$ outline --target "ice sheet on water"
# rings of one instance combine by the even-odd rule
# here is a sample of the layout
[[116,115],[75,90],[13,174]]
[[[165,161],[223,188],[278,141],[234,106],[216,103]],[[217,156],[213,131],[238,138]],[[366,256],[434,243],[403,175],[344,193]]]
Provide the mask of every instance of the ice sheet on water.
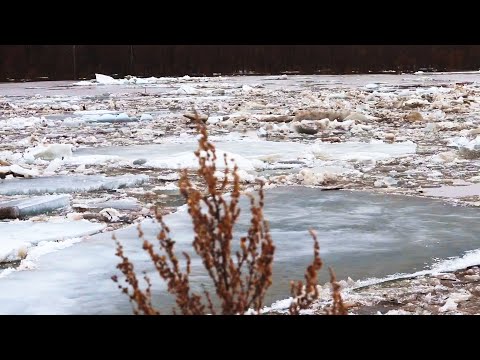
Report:
[[62,208],[68,206],[70,203],[70,195],[48,195],[44,196],[39,196],[23,199],[19,199],[0,203],[0,210],[7,208],[14,208],[19,217],[23,217],[28,216],[35,215],[52,211],[56,209]]
[[65,160],[64,163],[71,165],[93,165],[109,163],[119,163],[126,160],[121,157],[114,155],[76,155],[73,157]]
[[[323,192],[317,189],[299,187],[274,188],[267,191],[265,215],[269,221],[276,248],[273,285],[267,299],[267,304],[288,297],[290,280],[302,278],[307,264],[311,261],[313,245],[307,229],[311,227],[316,228],[321,242],[321,254],[326,266],[333,266],[339,279],[350,277],[356,279],[381,278],[396,273],[412,273],[434,263],[432,258],[446,258],[478,247],[477,234],[480,229],[477,219],[477,210],[469,208],[456,208],[454,213],[451,207],[435,200],[412,198],[397,196],[385,196],[359,192]],[[118,261],[110,234],[103,233],[61,251],[45,255],[37,260],[38,270],[13,272],[0,280],[0,310],[5,313],[132,313],[127,297],[122,297],[110,277],[118,272],[114,269]],[[156,282],[157,276],[137,237],[137,229],[133,226],[117,232],[117,236],[125,246],[125,251],[136,266],[137,273],[146,270]],[[188,250],[191,255],[192,225],[186,209],[182,207],[179,211],[164,218],[171,230],[171,234],[178,252]],[[154,283],[154,300],[164,312],[170,312],[172,300],[164,294],[164,284]],[[209,286],[198,259],[192,257],[192,286],[200,288],[202,282]],[[142,226],[146,239],[154,240],[158,232],[158,226],[146,219]],[[247,199],[243,199],[241,205],[244,210],[237,230],[243,234],[249,225]],[[478,263],[479,254],[477,250],[460,262],[460,266],[467,264]],[[322,273],[320,281],[328,281],[327,273]],[[452,259],[450,268],[458,265]],[[454,232],[456,241],[451,241]]]
[[[67,314],[71,313],[100,314],[131,313],[131,306],[126,298],[120,295],[117,286],[111,279],[112,275],[117,274],[116,267],[118,259],[115,255],[115,245],[111,237],[111,233],[106,233],[100,239],[95,236],[58,251],[49,253],[49,248],[46,255],[35,257],[28,256],[21,264],[19,268],[27,271],[18,271],[6,270],[0,276],[0,289],[5,290],[4,285],[12,291],[0,293],[0,314]],[[142,248],[137,236],[137,230],[134,225],[120,232],[119,236],[130,259],[136,263],[136,270],[140,272],[144,270],[154,270],[148,268],[148,256]],[[158,232],[158,226],[147,219],[143,224],[143,230],[153,233]],[[155,286],[154,295],[164,291],[164,284],[159,284],[154,272],[149,272]],[[43,245],[30,250],[32,254],[43,250],[47,247]]]
[[448,139],[447,146],[459,148],[464,147],[471,150],[476,149],[477,151],[480,146],[480,136],[478,136],[474,139],[469,139],[465,137],[456,137]]
[[427,269],[410,273],[398,273],[379,278],[380,277],[373,277],[357,281],[354,284],[354,288],[364,287],[389,281],[401,279],[406,279],[420,276],[431,275],[435,275],[452,272],[472,266],[476,266],[480,264],[480,249],[476,249],[474,250],[469,250],[458,256],[448,257],[446,256],[442,259],[434,259],[435,263]]
[[165,185],[161,186],[158,186],[153,189],[155,190],[169,191],[173,191],[177,192],[179,189],[179,188],[175,183],[171,182],[170,182]]
[[[56,241],[43,241],[39,242],[36,246],[29,248],[25,258],[21,262],[16,268],[10,267],[6,267],[4,271],[0,272],[0,278],[5,277],[16,271],[32,270],[37,268],[36,260],[40,257],[46,254],[56,251],[64,249],[71,246],[76,243],[85,239],[81,237],[76,237],[74,238],[70,238],[60,242]],[[3,265],[8,266],[8,264]]]
[[95,115],[114,114],[118,114],[121,112],[119,111],[115,111],[102,109],[100,110],[82,110],[76,111],[72,114],[77,115],[84,116]]
[[472,196],[480,196],[480,184],[470,184],[472,185],[460,186],[443,186],[435,188],[424,188],[423,193],[428,196],[440,197],[453,198],[458,198]]
[[[217,167],[220,169],[224,167],[223,157],[225,153],[228,159],[233,159],[242,170],[251,171],[272,168],[269,164],[290,161],[314,161],[314,159],[348,161],[379,160],[416,153],[416,144],[409,142],[391,144],[382,142],[374,143],[320,143],[311,145],[295,142],[278,142],[234,137],[227,139],[219,137],[215,141],[217,152]],[[167,142],[163,144],[131,146],[127,147],[86,148],[77,150],[69,162],[77,164],[92,164],[108,162],[130,162],[140,159],[145,159],[143,166],[168,169],[197,168],[198,162],[193,152],[197,147],[197,140],[193,137],[186,137],[180,142]],[[277,168],[285,168],[284,164]]]
[[[148,159],[144,166],[148,166],[165,169],[183,169],[185,168],[194,169],[198,168],[198,160],[194,154],[190,152],[184,152],[178,153],[172,156],[158,158]],[[224,155],[226,155],[228,160],[233,160],[234,162],[240,169],[249,171],[255,169],[255,163],[237,154],[230,153],[217,148],[216,151],[217,158],[216,163],[217,168],[221,169],[225,168]],[[231,161],[228,166],[233,167],[233,163]]]
[[140,118],[140,121],[148,121],[153,120],[153,116],[151,114],[143,113]]
[[115,114],[109,113],[105,113],[103,114],[99,114],[85,115],[80,119],[86,122],[106,123],[125,122],[133,122],[138,121],[138,119],[134,117],[129,117],[129,115],[125,113]]
[[382,142],[378,143],[355,143],[321,143],[317,145],[314,145],[312,150],[315,155],[320,155],[330,159],[349,160],[380,160],[403,155],[414,154],[416,151],[416,144],[412,142],[395,143],[391,144]]
[[135,186],[143,183],[149,180],[149,177],[145,175],[125,175],[112,177],[108,177],[97,175],[77,175],[73,176],[57,176],[27,179],[0,180],[0,195],[43,194],[83,192],[102,190],[106,190],[117,189],[121,187]]
[[303,157],[310,149],[309,145],[293,142],[256,141],[247,141],[233,141],[221,143],[219,147],[230,152],[239,154],[248,159],[254,160],[271,161],[279,161],[296,160]]
[[0,120],[0,128],[16,130],[23,129],[25,128],[34,126],[38,124],[45,123],[48,121],[43,117],[16,117],[12,118],[4,119]]
[[0,232],[2,236],[0,243],[0,262],[4,262],[18,260],[24,258],[27,253],[29,248],[42,241],[62,241],[66,239],[84,236],[96,233],[104,229],[105,225],[97,223],[92,223],[86,220],[80,220],[78,221],[42,222],[20,221],[0,222]]
[[[410,141],[393,143],[385,143],[382,141],[367,143],[356,142],[334,143],[319,143],[311,145],[289,141],[276,142],[242,137],[239,134],[233,133],[226,136],[213,136],[211,137],[217,147],[223,150],[240,155],[248,159],[268,160],[295,160],[303,158],[309,154],[323,154],[327,157],[334,159],[345,160],[382,159],[416,153],[416,144]],[[186,137],[182,139],[166,139],[170,144],[179,143],[189,146],[193,151],[196,147],[196,139],[192,137]],[[162,147],[168,145],[162,143]]]
[[134,198],[126,198],[122,199],[113,200],[99,201],[94,201],[82,204],[73,204],[76,206],[88,208],[93,209],[98,209],[111,208],[121,210],[139,210],[141,207],[138,201]]
[[[195,138],[190,137],[182,142],[176,142],[154,145],[146,145],[123,147],[93,148],[86,148],[76,151],[71,161],[88,161],[92,160],[87,156],[93,156],[100,160],[106,160],[108,156],[118,156],[118,160],[124,159],[132,161],[138,159],[145,159],[148,161],[143,165],[161,168],[179,169],[184,168],[196,168],[198,165],[198,161],[192,152],[197,149],[197,142]],[[220,138],[215,142],[217,150],[217,165],[220,169],[224,167],[223,157],[225,153],[228,158],[233,158],[241,169],[246,170],[252,170],[257,167],[262,167],[262,161],[281,161],[296,160],[304,156],[310,148],[309,145],[292,142],[281,142],[250,140],[241,140],[235,138],[230,141]]]

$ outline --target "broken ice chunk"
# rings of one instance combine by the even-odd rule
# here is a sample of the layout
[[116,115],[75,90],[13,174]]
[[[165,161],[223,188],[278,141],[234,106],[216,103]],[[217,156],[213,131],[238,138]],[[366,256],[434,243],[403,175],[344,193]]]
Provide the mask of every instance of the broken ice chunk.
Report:
[[185,95],[195,95],[200,93],[200,90],[188,85],[181,85],[180,88],[175,91],[175,93]]
[[41,196],[24,199],[15,200],[6,202],[0,203],[0,219],[5,218],[14,218],[23,217],[31,215],[35,215],[52,211],[53,210],[68,206],[70,202],[70,195],[47,195],[45,196]]
[[129,117],[129,115],[125,113],[116,114],[106,113],[105,114],[97,115],[88,115],[81,118],[86,122],[108,123],[119,122],[131,122],[138,121],[138,119],[134,117]]
[[111,177],[106,177],[98,175],[78,175],[74,176],[59,176],[25,179],[0,180],[0,195],[40,194],[64,193],[79,192],[84,192],[100,190],[111,190],[123,187],[139,185],[149,180],[149,177],[145,175],[127,175]]
[[95,74],[97,84],[111,85],[116,84],[121,84],[121,81],[113,78],[113,77],[101,74]]
[[0,232],[2,235],[2,240],[0,243],[0,262],[5,262],[19,260],[25,256],[29,248],[43,241],[62,241],[71,238],[94,234],[104,229],[105,225],[91,222],[84,220],[78,221],[46,222],[17,221],[13,222],[0,222]]
[[106,208],[102,210],[101,209],[100,214],[104,216],[107,221],[111,222],[115,222],[119,221],[121,214],[118,210],[111,208]]
[[63,163],[62,160],[61,160],[57,158],[50,162],[50,163],[44,171],[43,175],[54,175],[56,171],[58,171],[61,167]]
[[134,198],[123,198],[125,199],[111,200],[90,202],[82,204],[75,204],[72,206],[77,207],[93,209],[100,209],[111,208],[119,210],[140,210],[141,208],[140,203]]
[[0,166],[0,179],[4,179],[5,178],[9,175],[13,175],[15,177],[23,177],[28,178],[33,177],[38,175],[38,173],[36,169],[27,169],[20,166],[16,164],[9,166]]
[[153,116],[149,114],[144,113],[144,114],[141,115],[140,120],[141,121],[153,120]]
[[27,158],[32,158],[36,159],[39,158],[45,160],[53,160],[57,158],[61,159],[67,157],[72,157],[72,149],[73,145],[69,144],[50,144],[48,145],[43,145],[32,148],[26,149],[24,157]]

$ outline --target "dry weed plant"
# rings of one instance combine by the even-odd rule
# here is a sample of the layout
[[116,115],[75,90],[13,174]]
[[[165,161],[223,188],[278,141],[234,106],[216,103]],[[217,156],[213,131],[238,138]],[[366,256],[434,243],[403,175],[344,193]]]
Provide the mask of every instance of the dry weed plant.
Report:
[[[183,315],[220,314],[226,315],[243,314],[252,309],[258,314],[263,307],[265,295],[272,282],[272,268],[275,249],[263,211],[264,205],[263,182],[258,191],[258,199],[249,194],[251,215],[250,226],[246,235],[240,238],[239,251],[232,250],[233,230],[239,216],[240,182],[237,165],[231,172],[226,156],[223,160],[225,166],[223,179],[219,180],[215,174],[217,170],[217,158],[214,145],[208,140],[207,127],[196,115],[196,123],[199,135],[199,146],[195,154],[199,163],[198,175],[206,187],[205,193],[197,189],[188,178],[185,169],[179,181],[180,192],[186,200],[189,214],[192,220],[194,233],[193,248],[202,261],[207,272],[214,285],[218,307],[213,305],[211,294],[205,290],[201,293],[192,292],[189,280],[191,269],[191,261],[188,253],[183,253],[186,263],[184,271],[180,267],[180,262],[174,250],[174,243],[160,213],[156,208],[155,215],[161,229],[157,237],[159,250],[149,241],[145,237],[139,225],[139,238],[143,240],[143,248],[149,255],[159,275],[168,284],[168,292],[174,296],[179,310]],[[122,292],[129,296],[135,314],[153,315],[160,314],[152,303],[150,279],[145,274],[146,289],[142,290],[132,263],[126,256],[120,243],[115,239],[117,246],[116,255],[122,259],[117,267],[125,277],[126,286],[121,285],[117,276],[112,277]],[[300,310],[308,308],[319,296],[317,288],[317,273],[322,267],[316,235],[311,231],[314,242],[314,260],[305,273],[305,286],[300,282],[292,285],[293,299],[289,314],[299,314]],[[332,314],[345,314],[339,287],[332,272],[333,299]],[[227,199],[223,195],[228,189],[230,193]]]
[[[289,313],[292,315],[299,315],[301,310],[309,309],[312,304],[319,298],[318,283],[318,273],[324,264],[320,257],[320,248],[316,233],[310,229],[309,231],[314,241],[314,258],[312,262],[307,268],[305,274],[305,285],[299,280],[296,284],[293,280],[291,283],[291,293],[293,298],[289,308]],[[343,303],[340,290],[340,286],[337,282],[333,269],[329,268],[330,276],[330,284],[332,287],[332,306],[326,310],[326,314],[337,315],[347,315],[347,310]]]

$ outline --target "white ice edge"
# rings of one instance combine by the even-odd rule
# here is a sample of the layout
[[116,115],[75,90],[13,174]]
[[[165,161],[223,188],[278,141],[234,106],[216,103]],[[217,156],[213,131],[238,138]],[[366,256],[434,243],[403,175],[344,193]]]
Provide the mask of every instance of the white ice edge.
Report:
[[86,220],[69,221],[65,220],[54,220],[46,222],[21,221],[17,220],[8,222],[0,222],[0,232],[2,235],[2,240],[0,243],[0,262],[8,262],[22,259],[26,254],[30,253],[31,249],[38,244],[46,242],[51,242],[64,241],[73,238],[91,235],[101,231],[105,228],[104,224],[90,222]]
[[[407,279],[430,275],[436,275],[444,273],[452,272],[474,266],[480,265],[480,249],[476,249],[465,252],[463,256],[454,257],[446,259],[440,260],[428,269],[419,271],[412,273],[397,273],[381,278],[369,278],[355,281],[355,284],[342,290],[345,292],[350,292],[354,290],[391,281]],[[264,307],[261,311],[262,314],[273,310],[282,312],[288,310],[292,300],[292,296],[288,298],[276,301],[269,306]],[[250,310],[246,313],[252,313],[253,310]]]

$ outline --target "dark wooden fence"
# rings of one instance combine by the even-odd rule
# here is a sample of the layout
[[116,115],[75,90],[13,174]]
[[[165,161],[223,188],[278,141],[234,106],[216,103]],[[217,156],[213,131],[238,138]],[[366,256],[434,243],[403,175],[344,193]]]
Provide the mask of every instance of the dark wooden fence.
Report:
[[253,72],[263,74],[276,74],[287,71],[297,71],[304,74],[325,73],[377,72],[385,70],[406,71],[414,71],[422,69],[434,69],[440,71],[478,70],[480,66],[480,45],[411,45],[407,46],[393,45],[354,45],[350,46],[344,45],[200,45],[2,45],[0,49],[0,81],[25,79],[32,80],[46,77],[52,80],[91,78],[96,73],[143,76],[211,75],[214,73],[233,74],[241,72]]

